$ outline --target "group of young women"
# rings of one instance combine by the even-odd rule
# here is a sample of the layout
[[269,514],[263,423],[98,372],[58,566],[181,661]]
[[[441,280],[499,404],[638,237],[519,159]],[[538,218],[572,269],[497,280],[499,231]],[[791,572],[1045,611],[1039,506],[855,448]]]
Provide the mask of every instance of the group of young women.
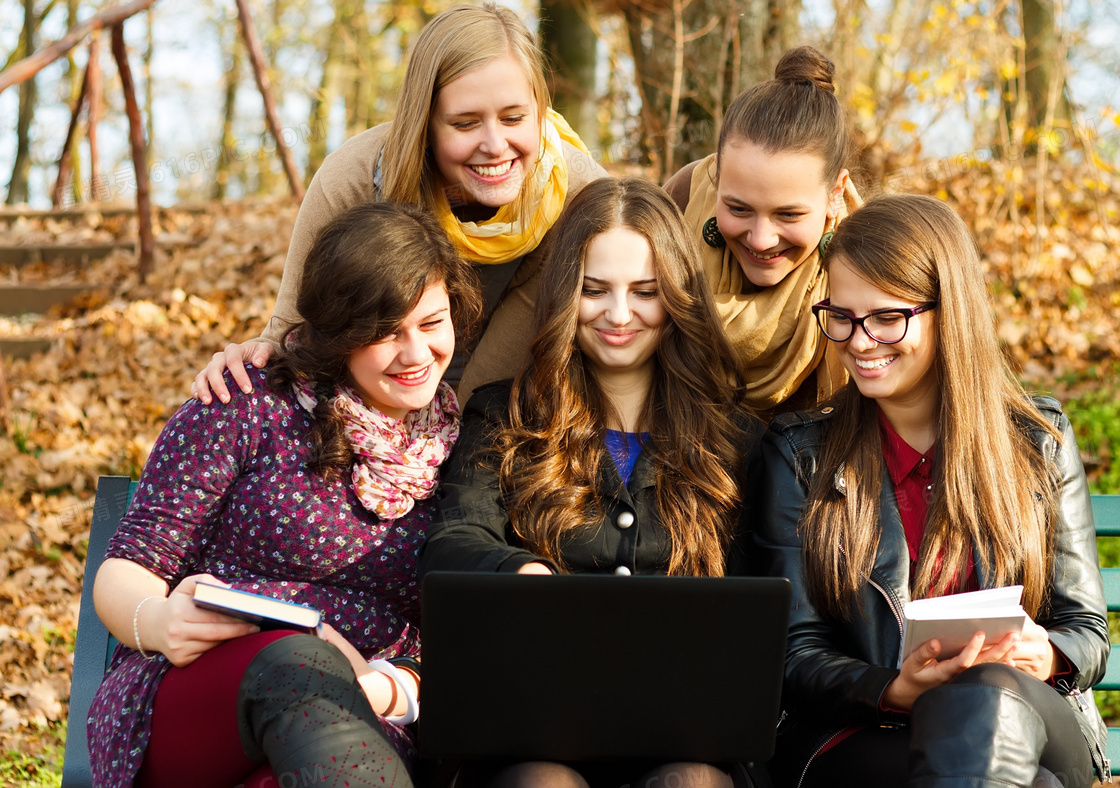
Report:
[[[549,102],[535,39],[511,11],[489,3],[440,13],[416,39],[395,119],[347,141],[319,169],[298,215],[275,313],[264,337],[217,353],[158,439],[95,584],[97,611],[120,643],[89,715],[93,774],[99,785],[413,785],[426,779],[413,745],[421,681],[417,576],[434,569],[716,576],[760,572],[789,577],[794,588],[778,749],[769,771],[776,785],[1087,785],[1105,772],[1103,726],[1087,689],[1102,676],[1109,645],[1085,479],[1069,423],[1054,400],[1028,397],[1015,382],[997,344],[979,257],[966,226],[940,201],[914,196],[882,196],[862,207],[845,167],[849,142],[828,59],[806,46],[785,54],[772,80],[748,89],[728,107],[716,152],[658,186],[636,178],[610,179]],[[928,641],[899,665],[901,607],[908,599],[1020,583],[1029,620],[1022,633],[991,643],[978,631],[964,651],[941,660],[938,641]],[[742,776],[726,763],[463,763],[457,786],[732,786]],[[195,607],[190,596],[200,579],[314,605],[324,612],[323,636],[271,631]]]

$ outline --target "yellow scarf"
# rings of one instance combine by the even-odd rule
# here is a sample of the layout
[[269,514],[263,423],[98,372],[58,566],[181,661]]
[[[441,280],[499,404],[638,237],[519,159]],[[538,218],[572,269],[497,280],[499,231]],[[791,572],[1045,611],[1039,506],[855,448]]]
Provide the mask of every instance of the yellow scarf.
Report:
[[[759,412],[771,411],[795,393],[813,371],[817,370],[817,403],[827,400],[846,381],[846,374],[834,353],[824,364],[828,342],[820,334],[811,313],[811,306],[827,296],[827,281],[817,250],[775,286],[760,288],[750,283],[728,247],[714,248],[701,240],[701,264],[714,296],[719,317],[744,366],[747,383],[747,405]],[[715,154],[697,163],[692,174],[689,200],[685,213],[686,223],[700,235],[706,222],[715,215],[717,199]],[[836,219],[841,221],[862,202],[849,180],[845,193],[845,203]]]
[[[452,242],[463,257],[473,263],[496,264],[509,262],[534,250],[561,213],[568,190],[568,167],[561,142],[567,142],[585,154],[589,154],[588,149],[562,116],[553,109],[548,109],[542,124],[541,147],[537,162],[521,187],[524,198],[499,208],[494,217],[482,222],[461,222],[454,216],[445,193],[439,189],[435,207],[436,217]],[[520,205],[528,206],[524,216],[518,216]]]

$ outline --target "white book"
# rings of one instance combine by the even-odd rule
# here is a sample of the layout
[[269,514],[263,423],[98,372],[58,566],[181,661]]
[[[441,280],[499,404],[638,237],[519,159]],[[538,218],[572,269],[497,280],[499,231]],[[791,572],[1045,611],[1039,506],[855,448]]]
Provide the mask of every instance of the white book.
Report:
[[320,611],[308,606],[255,593],[198,581],[195,588],[194,599],[196,606],[255,623],[264,629],[293,628],[311,632],[318,628],[321,618]]
[[938,659],[947,659],[958,655],[977,631],[985,631],[987,644],[994,644],[1010,633],[1021,633],[1027,617],[1021,605],[1022,585],[1003,587],[911,601],[903,608],[903,644],[898,665],[917,647],[934,637],[940,641],[941,649]]

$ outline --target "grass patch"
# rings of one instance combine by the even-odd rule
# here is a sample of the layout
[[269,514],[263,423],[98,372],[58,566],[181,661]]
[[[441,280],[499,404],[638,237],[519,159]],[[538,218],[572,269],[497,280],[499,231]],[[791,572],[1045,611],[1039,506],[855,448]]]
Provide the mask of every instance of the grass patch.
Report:
[[0,754],[0,785],[27,788],[60,788],[65,747],[66,728],[64,723],[58,726],[53,725],[44,733],[44,737],[28,748],[32,752],[23,752],[10,749]]

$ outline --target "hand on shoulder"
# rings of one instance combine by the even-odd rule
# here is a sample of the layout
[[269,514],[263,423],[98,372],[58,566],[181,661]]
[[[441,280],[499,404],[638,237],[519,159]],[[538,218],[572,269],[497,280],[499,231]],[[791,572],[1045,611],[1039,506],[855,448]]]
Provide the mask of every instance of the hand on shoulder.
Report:
[[215,354],[205,368],[197,374],[191,386],[191,395],[196,398],[204,405],[210,405],[215,396],[223,403],[230,402],[230,389],[225,373],[228,371],[233,382],[246,394],[251,393],[253,389],[247,364],[262,370],[273,353],[273,346],[264,340],[251,340],[242,344],[231,343],[222,351]]

